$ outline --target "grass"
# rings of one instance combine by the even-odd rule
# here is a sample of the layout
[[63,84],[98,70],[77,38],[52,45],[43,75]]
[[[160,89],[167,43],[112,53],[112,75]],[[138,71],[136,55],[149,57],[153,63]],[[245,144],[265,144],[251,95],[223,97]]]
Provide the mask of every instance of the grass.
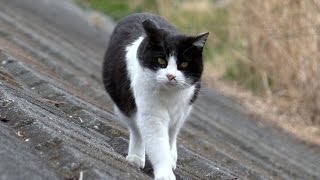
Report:
[[305,1],[283,0],[285,1],[272,0],[259,2],[254,0],[245,1],[248,4],[244,5],[244,1],[239,1],[238,10],[234,11],[237,16],[236,20],[241,24],[240,30],[237,34],[245,34],[247,43],[245,56],[249,59],[250,64],[257,71],[262,72],[273,81],[268,82],[274,99],[278,99],[283,98],[288,107],[283,111],[298,113],[302,121],[314,124],[320,124],[320,83],[319,79],[320,75],[320,43],[320,35],[319,31],[320,17],[319,11],[320,1]]
[[132,12],[129,5],[129,0],[74,0],[83,7],[87,8],[91,8],[106,14],[110,16],[115,20],[119,20],[120,18],[129,14]]

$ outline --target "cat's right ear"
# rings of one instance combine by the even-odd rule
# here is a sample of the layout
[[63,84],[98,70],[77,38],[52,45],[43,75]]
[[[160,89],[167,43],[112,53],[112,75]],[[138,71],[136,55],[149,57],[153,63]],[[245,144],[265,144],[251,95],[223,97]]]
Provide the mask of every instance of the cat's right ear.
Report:
[[159,29],[156,25],[152,20],[146,20],[142,22],[143,27],[152,44],[159,45],[162,43],[162,39],[164,34],[165,33],[163,29]]
[[209,33],[210,32],[204,32],[206,33],[202,33],[192,38],[193,39],[193,43],[192,44],[197,47],[202,51],[203,48],[207,40]]

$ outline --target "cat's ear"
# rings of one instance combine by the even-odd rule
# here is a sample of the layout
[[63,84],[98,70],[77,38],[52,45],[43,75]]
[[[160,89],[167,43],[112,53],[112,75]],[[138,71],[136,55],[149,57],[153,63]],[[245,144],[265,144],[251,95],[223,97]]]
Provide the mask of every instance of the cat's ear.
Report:
[[157,44],[157,45],[161,44],[164,33],[165,33],[163,29],[158,28],[156,24],[151,20],[144,20],[142,24],[145,31],[147,35],[150,39],[150,40],[153,44]]
[[196,46],[197,47],[202,50],[207,40],[207,38],[209,34],[209,32],[204,32],[206,33],[201,33],[198,35],[193,37],[192,40],[192,45]]

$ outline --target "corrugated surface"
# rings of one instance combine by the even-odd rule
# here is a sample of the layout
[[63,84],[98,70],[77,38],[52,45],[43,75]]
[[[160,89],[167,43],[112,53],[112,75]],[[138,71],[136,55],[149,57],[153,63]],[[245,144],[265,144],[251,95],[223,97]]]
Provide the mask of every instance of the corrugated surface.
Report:
[[[81,173],[85,179],[152,179],[152,170],[149,163],[142,171],[128,164],[124,158],[127,152],[128,138],[127,131],[116,123],[112,111],[112,104],[106,94],[101,82],[101,66],[104,53],[113,25],[108,19],[95,19],[67,1],[59,0],[54,1],[40,0],[1,0],[0,5],[0,179],[70,179],[79,178]],[[245,115],[244,110],[229,99],[217,93],[207,91],[202,93],[193,113],[180,134],[178,152],[179,156],[177,169],[175,173],[178,179],[320,179],[320,162],[319,147],[311,147],[268,124],[264,124]]]

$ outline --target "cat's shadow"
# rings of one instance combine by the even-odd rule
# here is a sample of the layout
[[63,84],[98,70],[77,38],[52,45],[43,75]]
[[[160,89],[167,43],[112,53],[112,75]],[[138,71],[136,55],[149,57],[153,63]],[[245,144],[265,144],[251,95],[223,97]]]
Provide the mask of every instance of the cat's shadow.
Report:
[[142,171],[151,177],[153,177],[153,170],[152,165],[149,159],[146,157],[145,167],[142,169]]

